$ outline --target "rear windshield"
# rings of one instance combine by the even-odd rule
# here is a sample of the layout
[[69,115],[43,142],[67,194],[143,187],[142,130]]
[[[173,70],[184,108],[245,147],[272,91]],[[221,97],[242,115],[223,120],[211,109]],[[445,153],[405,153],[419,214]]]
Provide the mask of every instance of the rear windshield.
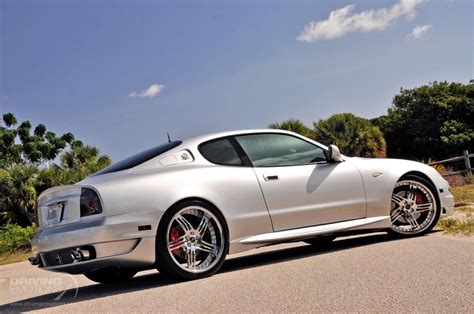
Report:
[[141,164],[174,148],[178,146],[183,142],[180,141],[175,141],[163,144],[155,147],[136,154],[118,162],[111,165],[95,173],[94,176],[104,174],[121,171],[132,168]]

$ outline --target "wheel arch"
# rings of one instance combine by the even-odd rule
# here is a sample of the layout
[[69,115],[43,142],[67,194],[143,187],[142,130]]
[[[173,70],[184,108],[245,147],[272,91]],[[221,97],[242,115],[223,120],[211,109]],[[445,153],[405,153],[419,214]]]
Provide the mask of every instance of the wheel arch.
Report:
[[411,175],[419,177],[425,180],[429,183],[430,183],[431,187],[433,190],[435,198],[436,201],[438,206],[441,206],[439,192],[436,186],[436,185],[430,177],[424,173],[420,171],[412,170],[414,171],[411,171],[407,172],[400,177],[397,181],[398,182],[410,176]]
[[412,170],[414,171],[410,171],[403,174],[397,181],[398,182],[402,180],[411,175],[417,176],[422,178],[426,180],[431,184],[434,189],[436,189],[436,186],[429,176],[420,171]]

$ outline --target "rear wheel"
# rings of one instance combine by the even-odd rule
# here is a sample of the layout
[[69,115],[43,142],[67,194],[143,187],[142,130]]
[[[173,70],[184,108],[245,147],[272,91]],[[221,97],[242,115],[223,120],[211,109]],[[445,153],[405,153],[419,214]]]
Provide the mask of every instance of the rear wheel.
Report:
[[391,223],[390,233],[403,236],[415,236],[424,234],[432,229],[436,224],[440,215],[440,207],[438,199],[436,197],[436,191],[432,184],[423,178],[412,175],[408,175],[396,184],[392,195],[391,204],[391,211],[390,215]]
[[96,282],[105,284],[114,283],[124,282],[129,280],[134,277],[137,271],[129,269],[115,268],[104,268],[85,273],[84,275],[89,279]]
[[188,280],[201,278],[209,276],[218,271],[225,259],[228,249],[228,241],[227,230],[224,219],[218,210],[206,203],[201,201],[187,201],[173,208],[166,213],[161,221],[157,236],[156,246],[157,264],[158,268],[161,273],[180,279]]

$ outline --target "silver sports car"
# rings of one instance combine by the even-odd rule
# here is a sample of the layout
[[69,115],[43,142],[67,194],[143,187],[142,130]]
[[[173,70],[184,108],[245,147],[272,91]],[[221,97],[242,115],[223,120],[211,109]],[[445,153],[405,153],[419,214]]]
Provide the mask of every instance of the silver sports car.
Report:
[[397,236],[418,236],[432,229],[440,217],[453,214],[454,202],[447,182],[432,168],[424,164],[405,160],[352,158],[342,155],[335,145],[326,146],[294,133],[280,130],[250,130],[212,134],[181,141],[173,141],[150,149],[111,165],[75,185],[53,187],[41,193],[38,203],[39,230],[33,241],[34,257],[30,258],[31,263],[47,270],[79,274],[83,274],[94,281],[108,283],[132,278],[138,271],[157,267],[161,273],[182,279],[200,278],[214,274],[222,265],[227,255],[275,243],[301,241],[316,244],[332,241],[335,237],[349,233],[385,230]]

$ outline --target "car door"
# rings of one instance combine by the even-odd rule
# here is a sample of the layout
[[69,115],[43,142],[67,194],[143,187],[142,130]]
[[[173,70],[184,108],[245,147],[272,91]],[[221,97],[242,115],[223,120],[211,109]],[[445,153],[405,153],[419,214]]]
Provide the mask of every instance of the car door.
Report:
[[277,133],[259,133],[239,136],[235,137],[238,142],[250,160],[261,187],[272,221],[275,231],[304,227],[362,218],[366,218],[366,199],[361,177],[356,167],[349,162],[327,163],[323,148],[301,138],[289,134]]

